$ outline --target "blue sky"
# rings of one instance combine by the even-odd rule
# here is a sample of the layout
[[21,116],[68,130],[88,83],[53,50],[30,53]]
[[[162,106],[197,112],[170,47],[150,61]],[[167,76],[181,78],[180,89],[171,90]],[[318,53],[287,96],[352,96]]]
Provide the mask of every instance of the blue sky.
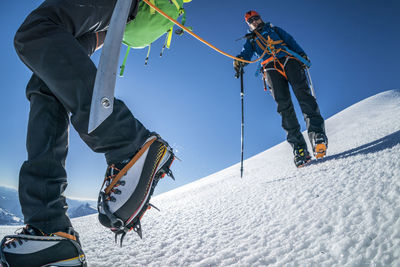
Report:
[[[247,27],[243,19],[245,12],[252,9],[257,10],[264,20],[281,27],[291,34],[307,53],[313,64],[311,72],[323,118],[328,118],[346,107],[367,97],[386,90],[400,88],[398,79],[400,56],[398,49],[400,41],[400,2],[395,0],[375,1],[370,0],[338,1],[322,1],[312,0],[298,1],[232,0],[226,1],[194,0],[186,6],[188,26],[193,26],[194,32],[224,51],[234,55],[239,53],[244,41],[234,41],[246,33]],[[233,77],[232,60],[218,53],[186,34],[173,37],[171,49],[166,51],[160,60],[159,55],[164,37],[153,44],[148,67],[144,65],[147,49],[133,50],[128,59],[125,76],[117,81],[116,96],[123,100],[142,123],[151,130],[156,131],[175,148],[182,161],[177,161],[172,165],[177,181],[165,180],[158,185],[157,194],[193,181],[232,165],[240,161],[240,82]],[[24,19],[42,1],[32,0],[8,1],[0,2],[0,24],[2,28],[2,41],[0,45],[0,72],[2,84],[2,99],[0,107],[0,184],[17,187],[19,168],[26,158],[25,143],[29,103],[25,97],[25,87],[31,73],[18,58],[13,47],[13,35]],[[285,134],[280,125],[280,117],[276,112],[276,105],[270,94],[264,92],[261,79],[254,76],[256,68],[255,63],[245,69],[245,158],[255,155],[285,140]],[[68,196],[84,198],[96,198],[107,166],[102,155],[91,152],[71,127],[69,155],[67,161],[67,170],[69,178]],[[305,128],[301,112],[296,108],[300,124]],[[100,53],[96,52],[92,59],[97,63]],[[126,53],[123,47],[121,57]]]

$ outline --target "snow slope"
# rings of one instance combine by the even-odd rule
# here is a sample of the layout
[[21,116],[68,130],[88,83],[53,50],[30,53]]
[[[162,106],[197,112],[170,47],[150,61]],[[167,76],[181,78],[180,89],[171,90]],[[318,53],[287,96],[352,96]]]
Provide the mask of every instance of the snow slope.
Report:
[[[142,221],[144,237],[141,241],[135,233],[129,233],[125,239],[123,249],[113,244],[113,234],[99,224],[95,215],[74,219],[73,223],[79,232],[90,266],[309,266],[400,266],[400,90],[392,90],[371,97],[346,109],[327,120],[326,125],[329,142],[328,157],[301,169],[296,169],[292,161],[291,150],[288,144],[284,142],[245,161],[245,176],[240,180],[240,168],[238,164],[190,184],[152,198],[152,203],[162,211],[148,210]],[[12,232],[16,227],[4,227],[0,228],[0,236]]]

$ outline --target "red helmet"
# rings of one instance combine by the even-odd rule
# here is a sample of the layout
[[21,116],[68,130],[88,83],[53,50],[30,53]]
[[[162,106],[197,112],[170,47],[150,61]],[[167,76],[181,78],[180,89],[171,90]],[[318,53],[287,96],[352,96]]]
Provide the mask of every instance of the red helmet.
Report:
[[252,10],[247,12],[246,11],[245,17],[245,21],[247,22],[249,18],[253,17],[254,16],[260,16],[258,12]]

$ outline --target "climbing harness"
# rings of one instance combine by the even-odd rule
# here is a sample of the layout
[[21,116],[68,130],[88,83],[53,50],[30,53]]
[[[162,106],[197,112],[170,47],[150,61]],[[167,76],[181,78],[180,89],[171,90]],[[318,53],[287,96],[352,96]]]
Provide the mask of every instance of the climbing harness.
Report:
[[[294,58],[291,54],[284,49],[280,48],[277,48],[276,45],[280,45],[285,48],[286,44],[281,40],[274,41],[270,37],[269,35],[266,40],[259,32],[255,31],[254,31],[257,37],[258,37],[255,41],[260,48],[264,51],[268,51],[267,52],[270,56],[268,59],[262,62],[261,63],[263,69],[263,73],[264,79],[265,80],[266,71],[270,70],[274,70],[278,71],[281,75],[287,79],[287,76],[285,71],[285,67],[289,59]],[[285,58],[285,62],[281,63],[276,55],[281,52],[287,53],[288,56]],[[267,68],[267,65],[271,62],[275,63],[274,64],[273,68]]]

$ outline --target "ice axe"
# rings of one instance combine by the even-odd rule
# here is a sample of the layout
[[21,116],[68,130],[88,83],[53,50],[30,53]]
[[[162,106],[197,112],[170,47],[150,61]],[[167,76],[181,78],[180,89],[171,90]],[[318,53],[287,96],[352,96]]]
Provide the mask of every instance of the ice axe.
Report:
[[305,71],[307,75],[307,78],[310,86],[311,92],[315,99],[316,97],[315,92],[311,77],[309,69],[309,67],[307,67],[306,66]]
[[96,129],[113,111],[115,85],[119,59],[120,50],[124,32],[132,1],[133,0],[118,0],[114,8],[100,58],[99,64],[96,75],[91,104],[88,131],[90,133]]
[[240,75],[241,90],[241,94],[240,92],[241,98],[241,166],[240,170],[241,174],[241,179],[243,176],[243,164],[244,144],[244,95],[243,76],[244,72],[243,68],[243,64],[240,64],[240,66],[235,75],[235,78],[239,78]]

